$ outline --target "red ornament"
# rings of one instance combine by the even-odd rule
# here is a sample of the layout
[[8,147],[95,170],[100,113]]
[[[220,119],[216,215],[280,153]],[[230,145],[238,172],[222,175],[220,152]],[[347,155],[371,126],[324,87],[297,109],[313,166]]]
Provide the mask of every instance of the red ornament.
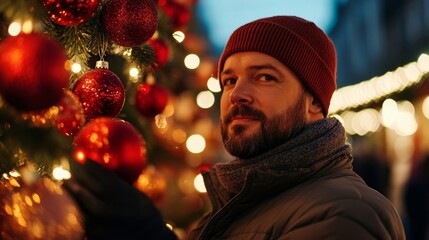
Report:
[[83,239],[84,235],[83,223],[84,219],[82,214],[78,206],[72,197],[56,183],[47,178],[23,179],[24,177],[15,178],[15,177],[4,178],[0,183],[0,233],[1,239],[7,240],[16,239]]
[[97,8],[99,4],[99,0],[42,0],[42,5],[47,11],[47,13],[51,21],[57,24],[64,26],[73,26],[78,25],[90,19]]
[[152,37],[156,30],[158,25],[158,19],[156,6],[152,0],[107,0],[103,6],[102,15],[102,23],[106,31],[108,37],[115,43],[121,46],[128,47],[134,47],[142,44]]
[[135,107],[144,117],[152,118],[161,113],[165,108],[168,102],[168,93],[166,89],[160,85],[156,84],[151,85],[142,83],[137,86]]
[[173,28],[179,28],[185,25],[189,22],[190,18],[190,12],[188,8],[188,7],[181,3],[177,2],[173,0],[163,0],[158,2],[158,4],[163,11],[169,18]]
[[169,57],[169,49],[167,44],[166,41],[160,38],[152,38],[147,41],[147,44],[151,46],[154,50],[156,58],[156,63],[155,61],[154,67],[155,69],[159,69],[165,65],[168,61]]
[[123,120],[116,118],[110,118],[103,117],[97,118],[85,125],[77,135],[74,141],[74,157],[78,162],[83,163],[88,159],[95,161],[105,166],[113,171],[126,181],[132,184],[139,176],[146,166],[146,149],[144,140],[136,129],[129,123]]
[[77,96],[73,94],[70,90],[64,88],[64,95],[57,105],[55,105],[45,110],[22,113],[24,119],[32,121],[35,126],[42,127],[48,126],[52,127],[54,126],[62,133],[67,136],[72,136],[76,134],[78,130],[82,127],[85,121],[84,113],[83,108]]
[[[114,117],[120,113],[125,103],[125,92],[123,84],[116,74],[106,69],[101,68],[97,68],[90,71],[81,76],[75,84],[73,92],[79,99],[83,107],[86,120],[88,121],[94,118],[103,116]],[[106,62],[101,61],[96,64],[105,64]]]
[[67,136],[74,136],[80,129],[84,125],[85,119],[83,107],[79,100],[79,98],[69,90],[65,90],[64,96],[61,100],[57,107],[58,115],[54,118],[56,127],[62,133]]
[[0,45],[0,93],[6,102],[21,111],[31,111],[40,110],[51,106],[57,103],[63,97],[63,89],[67,86],[69,79],[69,73],[65,68],[65,63],[67,59],[62,45],[55,40],[39,33],[31,33],[8,37]]

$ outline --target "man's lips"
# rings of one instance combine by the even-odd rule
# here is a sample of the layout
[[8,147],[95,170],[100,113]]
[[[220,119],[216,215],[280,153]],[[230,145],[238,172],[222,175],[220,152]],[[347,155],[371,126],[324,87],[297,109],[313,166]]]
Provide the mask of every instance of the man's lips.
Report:
[[237,116],[233,116],[230,120],[230,123],[237,123],[235,124],[242,123],[247,123],[252,122],[260,120],[259,119],[253,116],[247,116],[239,115],[235,115]]

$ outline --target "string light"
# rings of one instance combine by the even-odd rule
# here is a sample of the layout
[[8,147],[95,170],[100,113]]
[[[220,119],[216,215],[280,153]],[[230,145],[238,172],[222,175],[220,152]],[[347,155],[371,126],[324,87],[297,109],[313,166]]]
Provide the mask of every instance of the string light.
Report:
[[71,67],[72,72],[75,73],[79,73],[82,69],[81,65],[78,63],[73,63]]
[[189,136],[186,142],[186,146],[188,150],[192,153],[201,153],[205,148],[206,144],[205,140],[202,136],[198,134],[194,134],[194,135]]
[[194,182],[194,186],[197,191],[201,193],[204,193],[208,191],[206,190],[203,178],[201,174],[199,174],[195,177]]
[[220,84],[218,79],[214,78],[215,77],[210,77],[207,82],[207,86],[210,91],[215,92],[220,92],[221,90]]
[[198,106],[204,109],[208,109],[208,108],[212,107],[215,101],[215,98],[212,92],[208,91],[201,91],[197,96],[196,101]]
[[183,42],[185,38],[185,34],[181,31],[175,31],[172,35],[175,40],[179,43]]
[[185,66],[189,69],[195,69],[199,66],[200,62],[200,58],[195,54],[189,54],[185,57],[184,62]]
[[8,30],[9,35],[13,36],[17,36],[21,31],[21,24],[17,22],[13,22],[9,25]]
[[336,90],[333,95],[329,111],[332,114],[352,108],[364,105],[372,101],[381,99],[390,94],[401,91],[406,88],[416,84],[423,80],[422,76],[429,72],[429,56],[426,54],[421,54],[416,62],[413,62],[398,68],[392,72],[388,72],[381,76],[375,77],[369,80],[363,81],[357,84],[341,88]]

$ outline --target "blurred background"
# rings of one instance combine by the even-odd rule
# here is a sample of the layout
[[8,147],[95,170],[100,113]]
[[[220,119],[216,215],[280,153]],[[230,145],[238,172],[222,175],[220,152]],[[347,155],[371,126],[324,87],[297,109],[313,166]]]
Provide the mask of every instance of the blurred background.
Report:
[[[353,148],[355,171],[361,175],[368,185],[379,191],[392,201],[402,218],[409,239],[429,239],[429,0],[307,0],[303,1],[245,0],[159,0],[153,2],[156,15],[151,18],[146,5],[127,10],[125,15],[108,14],[109,1],[83,1],[84,8],[72,5],[52,4],[66,1],[3,0],[0,4],[0,72],[12,72],[30,82],[19,85],[9,74],[0,75],[0,172],[3,176],[2,198],[5,206],[18,202],[22,208],[35,208],[23,200],[12,198],[13,194],[22,190],[29,191],[28,183],[13,188],[10,179],[24,178],[29,171],[57,183],[69,177],[68,164],[80,146],[88,156],[92,150],[76,143],[78,138],[88,140],[80,134],[82,129],[94,133],[95,126],[89,126],[89,118],[105,116],[126,120],[145,140],[146,160],[144,170],[133,184],[151,197],[160,208],[168,222],[180,236],[210,208],[200,173],[217,163],[232,159],[223,148],[219,131],[219,104],[220,90],[216,75],[216,63],[229,36],[240,25],[255,19],[275,15],[295,15],[313,21],[328,34],[336,46],[338,59],[337,88],[331,103],[330,115],[341,120],[347,132],[348,140]],[[30,44],[19,44],[13,36],[38,32],[51,36],[65,48],[70,74],[64,96],[46,107],[40,107],[35,103],[48,101],[53,90],[37,90],[34,96],[26,93],[40,83],[56,85],[56,81],[44,82],[48,77],[43,74],[56,65],[46,59],[52,58],[41,36],[32,39]],[[89,78],[87,73],[96,70],[96,61],[108,61],[108,71],[117,76],[123,84],[125,97],[109,103],[111,107],[121,107],[117,113],[95,108],[97,102],[111,100],[99,99],[90,93],[77,91],[79,85],[87,86],[92,78],[103,78],[100,74]],[[9,216],[0,222],[2,234],[25,234],[16,214],[8,213],[7,207],[0,209],[0,216]],[[22,56],[29,59],[19,65],[3,59],[17,49],[23,49]],[[122,38],[121,25],[135,22],[134,31],[129,39]],[[54,18],[63,11],[70,11],[74,22],[65,18]],[[108,146],[104,151],[111,154],[121,151]],[[42,217],[40,221],[60,220],[56,217]],[[29,221],[31,211],[18,218]],[[110,141],[122,144],[123,139],[116,137]],[[90,15],[85,15],[92,5],[96,5]],[[99,83],[98,87],[113,89],[108,85]],[[10,225],[16,226],[12,231],[2,227]],[[139,0],[123,0],[124,5]],[[150,24],[156,22],[155,28],[149,29]],[[62,208],[59,201],[53,208]],[[141,1],[150,6],[150,1]]]

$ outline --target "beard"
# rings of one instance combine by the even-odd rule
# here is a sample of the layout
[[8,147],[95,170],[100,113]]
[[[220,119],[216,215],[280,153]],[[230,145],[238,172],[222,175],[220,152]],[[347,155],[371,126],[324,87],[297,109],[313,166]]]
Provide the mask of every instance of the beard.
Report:
[[[281,113],[270,118],[267,118],[263,112],[245,105],[238,105],[234,106],[221,122],[221,132],[224,145],[227,151],[232,155],[242,159],[248,159],[259,155],[282,144],[293,137],[295,135],[305,126],[305,101],[304,94],[302,94],[297,103],[297,104]],[[246,135],[245,132],[249,126],[236,124],[229,132],[228,127],[231,122],[232,117],[236,115],[241,115],[250,116],[260,121],[260,126],[256,133]]]

